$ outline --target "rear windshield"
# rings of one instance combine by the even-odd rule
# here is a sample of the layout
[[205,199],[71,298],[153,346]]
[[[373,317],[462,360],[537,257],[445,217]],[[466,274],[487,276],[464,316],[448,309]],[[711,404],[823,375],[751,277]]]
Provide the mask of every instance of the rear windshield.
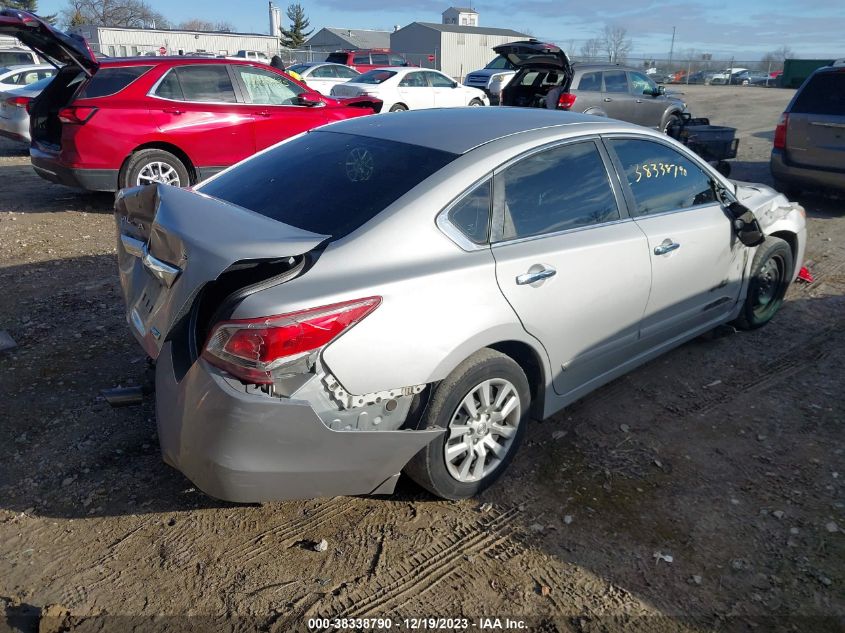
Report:
[[396,72],[384,70],[373,70],[362,74],[354,79],[354,83],[373,84],[380,84],[397,74]]
[[126,67],[103,68],[98,70],[77,96],[78,99],[103,97],[115,94],[125,88],[136,79],[152,68],[152,66],[130,66]]
[[825,72],[814,75],[798,94],[790,112],[805,114],[834,115],[845,116],[845,72]]
[[15,51],[0,51],[0,65],[5,66],[38,63],[33,59],[33,55],[22,51],[21,52]]
[[316,131],[282,144],[248,160],[198,188],[202,192],[295,227],[339,239],[360,227],[418,184],[456,158],[455,154],[409,144],[335,132]]
[[345,64],[347,63],[348,55],[347,53],[330,53],[325,61],[329,62]]

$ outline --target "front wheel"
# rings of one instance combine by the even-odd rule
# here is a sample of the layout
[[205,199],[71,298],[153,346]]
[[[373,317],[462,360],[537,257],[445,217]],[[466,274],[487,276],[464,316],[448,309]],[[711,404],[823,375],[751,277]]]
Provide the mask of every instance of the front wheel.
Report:
[[668,118],[663,128],[663,133],[671,136],[671,132],[676,126],[680,126],[681,122],[681,118],[679,115],[672,113]]
[[734,323],[741,329],[751,330],[761,327],[770,321],[781,307],[793,275],[794,263],[791,249],[787,242],[777,237],[768,236],[757,249],[751,267],[748,292],[739,315]]
[[190,185],[188,170],[181,160],[171,153],[163,150],[155,149],[145,149],[136,152],[130,157],[123,172],[121,187],[131,187],[157,183],[181,187]]
[[418,426],[421,429],[439,427],[447,431],[417,454],[405,468],[405,473],[420,485],[439,497],[455,500],[471,497],[491,485],[504,471],[516,452],[523,434],[531,399],[528,381],[520,366],[509,357],[490,349],[484,349],[463,362],[437,387]]
[[482,106],[484,105],[483,101],[477,98],[475,98],[470,101],[468,105],[472,107],[477,107]]
[[389,110],[389,112],[404,112],[408,110],[408,109],[405,105],[401,104],[394,104]]

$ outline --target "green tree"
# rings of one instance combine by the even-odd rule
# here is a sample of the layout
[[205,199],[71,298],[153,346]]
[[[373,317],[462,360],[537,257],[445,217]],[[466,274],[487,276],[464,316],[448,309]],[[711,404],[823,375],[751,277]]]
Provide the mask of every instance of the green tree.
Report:
[[313,30],[306,31],[310,25],[309,19],[306,17],[304,8],[299,3],[288,5],[286,13],[291,22],[289,30],[280,27],[282,44],[286,47],[293,49],[299,48],[303,43],[313,32]]

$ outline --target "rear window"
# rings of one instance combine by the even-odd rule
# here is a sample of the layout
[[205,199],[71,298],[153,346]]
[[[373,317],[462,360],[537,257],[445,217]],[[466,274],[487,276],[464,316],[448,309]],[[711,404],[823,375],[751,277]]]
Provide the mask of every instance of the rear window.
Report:
[[292,226],[338,239],[356,230],[418,184],[456,158],[455,154],[409,144],[341,133],[319,131],[312,132],[260,154],[198,187],[199,191]]
[[812,114],[845,116],[845,72],[825,72],[814,75],[797,96],[791,112],[799,114]]
[[383,70],[374,70],[362,74],[355,79],[355,83],[372,84],[380,84],[397,74],[396,72]]
[[326,60],[328,62],[346,64],[349,56],[345,53],[340,52],[338,53],[333,53],[329,54]]
[[128,67],[103,68],[99,69],[83,88],[77,97],[79,99],[94,98],[112,95],[124,89],[135,80],[153,67],[151,66],[132,66]]
[[32,54],[27,53],[23,51],[0,51],[0,65],[7,66],[37,63]]

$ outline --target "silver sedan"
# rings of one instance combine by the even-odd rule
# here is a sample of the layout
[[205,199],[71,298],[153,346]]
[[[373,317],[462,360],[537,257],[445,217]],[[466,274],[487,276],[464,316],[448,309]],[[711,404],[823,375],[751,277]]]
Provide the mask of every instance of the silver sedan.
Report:
[[52,75],[28,85],[0,92],[0,135],[29,144],[30,140],[30,120],[28,108],[29,103],[39,95],[42,91],[52,80]]
[[806,239],[804,210],[770,188],[729,181],[687,149],[661,133],[612,120],[539,109],[465,108],[365,117],[336,123],[293,138],[232,167],[190,191],[157,185],[121,191],[116,202],[119,267],[130,329],[156,364],[156,403],[163,458],[213,497],[242,502],[342,494],[390,493],[402,471],[439,497],[467,498],[494,482],[513,458],[530,418],[545,418],[605,383],[700,334],[729,321],[744,329],[762,327],[777,313],[802,261]]

